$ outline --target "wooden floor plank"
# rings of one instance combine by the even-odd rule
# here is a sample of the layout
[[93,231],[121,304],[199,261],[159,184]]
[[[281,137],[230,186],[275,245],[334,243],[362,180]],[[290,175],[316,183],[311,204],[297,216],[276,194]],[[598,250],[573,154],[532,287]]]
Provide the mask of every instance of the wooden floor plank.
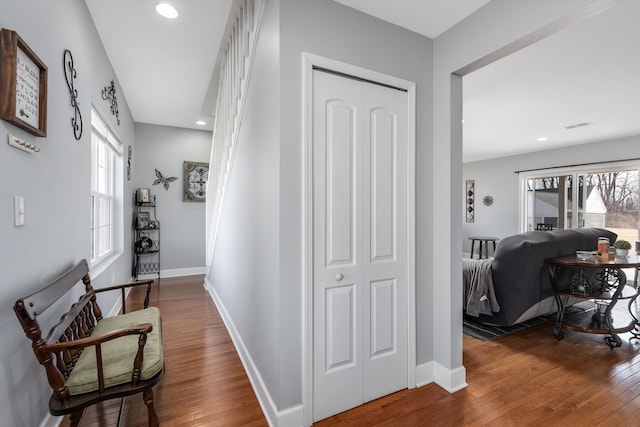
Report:
[[[562,342],[552,337],[553,324],[547,323],[490,341],[482,342],[467,336],[463,337],[464,357],[468,387],[452,395],[434,384],[395,393],[316,423],[315,427],[340,426],[569,426],[587,425],[603,427],[618,426],[640,427],[640,342],[628,342],[629,334],[624,334],[622,347],[612,350],[605,344],[602,335],[590,335],[567,331]],[[267,423],[224,325],[203,285],[202,275],[162,280],[158,288],[153,291],[151,304],[160,307],[162,313],[165,357],[165,376],[155,390],[155,404],[162,427],[248,426],[263,427]],[[106,427],[115,425],[119,402],[110,402],[88,409],[80,426]],[[146,409],[140,397],[134,396],[126,400],[123,426],[138,427],[147,425]],[[128,303],[141,304],[142,298],[139,293],[132,293]],[[66,418],[60,426],[69,427]]]

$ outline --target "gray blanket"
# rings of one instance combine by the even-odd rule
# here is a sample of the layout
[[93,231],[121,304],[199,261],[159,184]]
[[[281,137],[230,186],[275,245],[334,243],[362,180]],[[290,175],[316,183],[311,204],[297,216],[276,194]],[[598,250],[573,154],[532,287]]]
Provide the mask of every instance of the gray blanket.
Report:
[[492,259],[462,259],[463,275],[464,297],[464,306],[467,314],[476,317],[480,314],[490,315],[494,312],[500,312],[500,307],[495,296],[491,267]]

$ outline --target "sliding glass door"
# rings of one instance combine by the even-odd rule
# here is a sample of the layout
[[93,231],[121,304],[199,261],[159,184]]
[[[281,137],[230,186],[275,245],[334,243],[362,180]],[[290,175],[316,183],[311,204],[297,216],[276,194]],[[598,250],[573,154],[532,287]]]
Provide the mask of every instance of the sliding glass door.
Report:
[[547,230],[561,228],[571,228],[569,224],[571,212],[570,206],[571,198],[571,189],[572,177],[564,175],[554,175],[527,179],[526,183],[527,189],[527,210],[526,227],[527,231],[539,229]]
[[638,199],[639,195],[638,180],[638,169],[623,169],[621,170],[613,170],[590,172],[580,175],[580,179],[585,183],[581,188],[581,200],[586,200],[582,205],[582,210],[584,217],[583,227],[599,227],[608,229],[618,234],[618,238],[633,242],[638,240]]
[[522,204],[522,231],[592,227],[606,228],[618,234],[618,238],[634,242],[639,240],[638,228],[639,220],[639,174],[640,164],[636,162],[625,162],[582,166],[542,171],[521,172]]

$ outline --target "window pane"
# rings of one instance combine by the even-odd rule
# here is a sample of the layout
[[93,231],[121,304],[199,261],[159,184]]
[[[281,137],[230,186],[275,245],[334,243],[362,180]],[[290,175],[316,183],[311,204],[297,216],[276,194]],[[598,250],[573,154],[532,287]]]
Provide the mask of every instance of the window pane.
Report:
[[527,216],[527,224],[528,230],[535,230],[540,227],[546,229],[570,228],[571,212],[571,197],[572,189],[571,185],[572,181],[571,176],[551,176],[549,177],[535,178],[527,180],[527,207],[528,211]]
[[106,152],[107,148],[105,143],[100,143],[98,149],[98,159],[97,182],[97,187],[96,191],[99,193],[106,194],[108,177],[107,173],[108,171],[106,167]]
[[630,241],[632,245],[640,239],[639,228],[639,168],[634,164],[623,166],[614,164],[596,166],[575,167],[571,173],[563,175],[533,176],[526,178],[526,224],[528,230],[535,230],[538,224],[550,224],[554,228],[605,228],[617,234],[618,238]]
[[601,227],[606,228],[618,234],[618,238],[634,242],[638,239],[638,170],[624,170],[593,173],[585,175],[587,198],[585,210],[586,223],[588,227]]
[[116,169],[120,144],[93,110],[92,111],[92,119],[91,184],[91,210],[92,214],[91,233],[91,253],[93,262],[111,253],[116,245],[114,234],[115,196],[121,198],[122,194],[118,191],[116,196]]
[[99,227],[98,232],[99,238],[98,253],[98,257],[103,256],[111,250],[111,229],[110,225],[106,225]]

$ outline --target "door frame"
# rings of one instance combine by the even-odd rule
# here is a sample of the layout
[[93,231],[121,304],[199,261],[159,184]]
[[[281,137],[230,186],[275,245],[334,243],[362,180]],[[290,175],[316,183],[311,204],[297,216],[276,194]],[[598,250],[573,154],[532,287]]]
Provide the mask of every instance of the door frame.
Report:
[[302,52],[302,103],[301,108],[302,118],[302,137],[303,207],[302,240],[302,290],[301,294],[302,320],[302,398],[304,425],[310,426],[313,422],[313,242],[313,75],[314,68],[320,68],[355,78],[398,88],[407,91],[407,161],[406,168],[407,200],[406,204],[407,242],[407,362],[407,388],[416,388],[416,321],[415,298],[416,293],[415,278],[415,205],[416,97],[416,83],[313,54]]

